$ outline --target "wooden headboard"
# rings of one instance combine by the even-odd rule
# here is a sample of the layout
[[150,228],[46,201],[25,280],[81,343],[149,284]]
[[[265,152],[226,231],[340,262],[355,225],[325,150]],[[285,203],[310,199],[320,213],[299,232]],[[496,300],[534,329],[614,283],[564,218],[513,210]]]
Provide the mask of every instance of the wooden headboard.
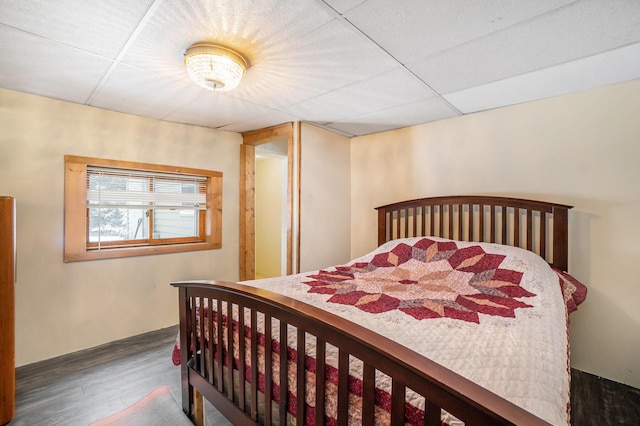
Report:
[[443,196],[409,200],[378,207],[378,246],[392,239],[421,236],[433,236],[463,241],[490,242],[519,247],[534,252],[542,257],[553,267],[564,271],[568,270],[568,211],[572,206],[540,201],[503,197],[475,195],[477,196]]

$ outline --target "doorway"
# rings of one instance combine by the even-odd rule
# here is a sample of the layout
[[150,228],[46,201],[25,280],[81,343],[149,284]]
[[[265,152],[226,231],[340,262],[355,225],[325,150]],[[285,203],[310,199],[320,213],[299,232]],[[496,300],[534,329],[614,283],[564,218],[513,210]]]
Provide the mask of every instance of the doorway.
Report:
[[256,197],[256,182],[257,178],[256,169],[257,156],[264,157],[264,151],[273,151],[273,147],[281,145],[281,159],[286,157],[286,172],[282,171],[286,178],[286,202],[283,209],[284,225],[280,232],[282,244],[278,252],[284,252],[284,260],[278,262],[281,266],[281,275],[288,275],[299,271],[299,206],[300,146],[299,141],[300,127],[299,123],[286,123],[281,125],[244,133],[240,154],[240,281],[256,279],[256,216],[257,212]]
[[287,140],[283,140],[261,145],[256,147],[255,180],[255,261],[256,279],[278,277],[286,274],[286,264],[287,195]]

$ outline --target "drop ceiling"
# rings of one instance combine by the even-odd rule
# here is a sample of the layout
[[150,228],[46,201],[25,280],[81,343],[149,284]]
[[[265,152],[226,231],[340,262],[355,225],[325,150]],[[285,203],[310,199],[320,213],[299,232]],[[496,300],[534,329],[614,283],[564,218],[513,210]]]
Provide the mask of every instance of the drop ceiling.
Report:
[[[351,137],[375,133],[640,78],[640,0],[222,0],[0,0],[0,87],[129,114],[238,132],[244,132],[292,121],[307,121]],[[183,54],[191,44],[209,40],[238,50],[251,64],[240,86],[232,92],[216,93],[200,88],[190,81],[183,63]]]

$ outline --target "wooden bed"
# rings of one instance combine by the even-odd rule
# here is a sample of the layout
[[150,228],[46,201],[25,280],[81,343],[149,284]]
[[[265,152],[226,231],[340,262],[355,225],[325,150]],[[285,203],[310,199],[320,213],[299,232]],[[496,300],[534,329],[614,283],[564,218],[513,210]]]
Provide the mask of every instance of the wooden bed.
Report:
[[[337,370],[337,425],[349,424],[349,357],[362,360],[362,424],[374,424],[376,399],[375,380],[377,370],[391,377],[390,424],[405,425],[406,394],[409,390],[425,397],[423,425],[440,425],[442,409],[468,424],[534,425],[547,423],[527,411],[417,353],[393,341],[343,318],[294,299],[266,290],[242,284],[214,281],[172,282],[179,290],[180,322],[180,355],[183,411],[197,424],[203,424],[203,396],[235,425],[267,423],[273,418],[285,422],[327,424],[325,410],[313,410],[312,417],[304,399],[315,393],[315,407],[325,407],[325,355],[328,345],[337,348],[339,359]],[[397,238],[431,236],[466,241],[491,242],[520,247],[536,252],[555,268],[566,271],[568,260],[568,211],[572,206],[520,199],[488,196],[455,196],[418,199],[378,207],[378,244]],[[271,395],[274,377],[265,373],[263,391],[258,388],[259,376],[257,367],[259,332],[251,325],[263,322],[265,371],[270,371],[277,354],[286,354],[292,326],[296,341],[296,381],[292,384],[287,378],[287,368],[280,369],[278,382],[288,384],[278,388],[278,395]],[[315,383],[313,390],[304,382],[310,373],[305,370],[305,343],[315,340]],[[212,329],[216,336],[223,336],[224,346],[237,350],[237,362],[226,362],[223,351],[215,350],[216,338],[205,338]],[[289,390],[298,395],[294,407],[287,407]],[[204,315],[204,309],[195,309],[204,304],[212,308],[216,315]],[[272,337],[273,323],[279,323],[278,333]],[[279,404],[259,404],[263,401],[278,400]],[[246,380],[238,380],[239,372],[245,372]],[[279,348],[271,348],[272,340],[278,342]],[[303,415],[286,417],[292,411]]]

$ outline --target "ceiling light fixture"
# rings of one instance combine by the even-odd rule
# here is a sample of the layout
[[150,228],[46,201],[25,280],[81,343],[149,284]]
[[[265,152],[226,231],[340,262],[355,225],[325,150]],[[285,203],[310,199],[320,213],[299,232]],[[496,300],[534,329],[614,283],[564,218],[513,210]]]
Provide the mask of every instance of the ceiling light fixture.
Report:
[[198,85],[207,89],[215,91],[228,91],[237,87],[240,81],[246,72],[247,62],[241,55],[227,48],[218,45],[207,43],[197,43],[186,50],[184,61],[190,76]]

